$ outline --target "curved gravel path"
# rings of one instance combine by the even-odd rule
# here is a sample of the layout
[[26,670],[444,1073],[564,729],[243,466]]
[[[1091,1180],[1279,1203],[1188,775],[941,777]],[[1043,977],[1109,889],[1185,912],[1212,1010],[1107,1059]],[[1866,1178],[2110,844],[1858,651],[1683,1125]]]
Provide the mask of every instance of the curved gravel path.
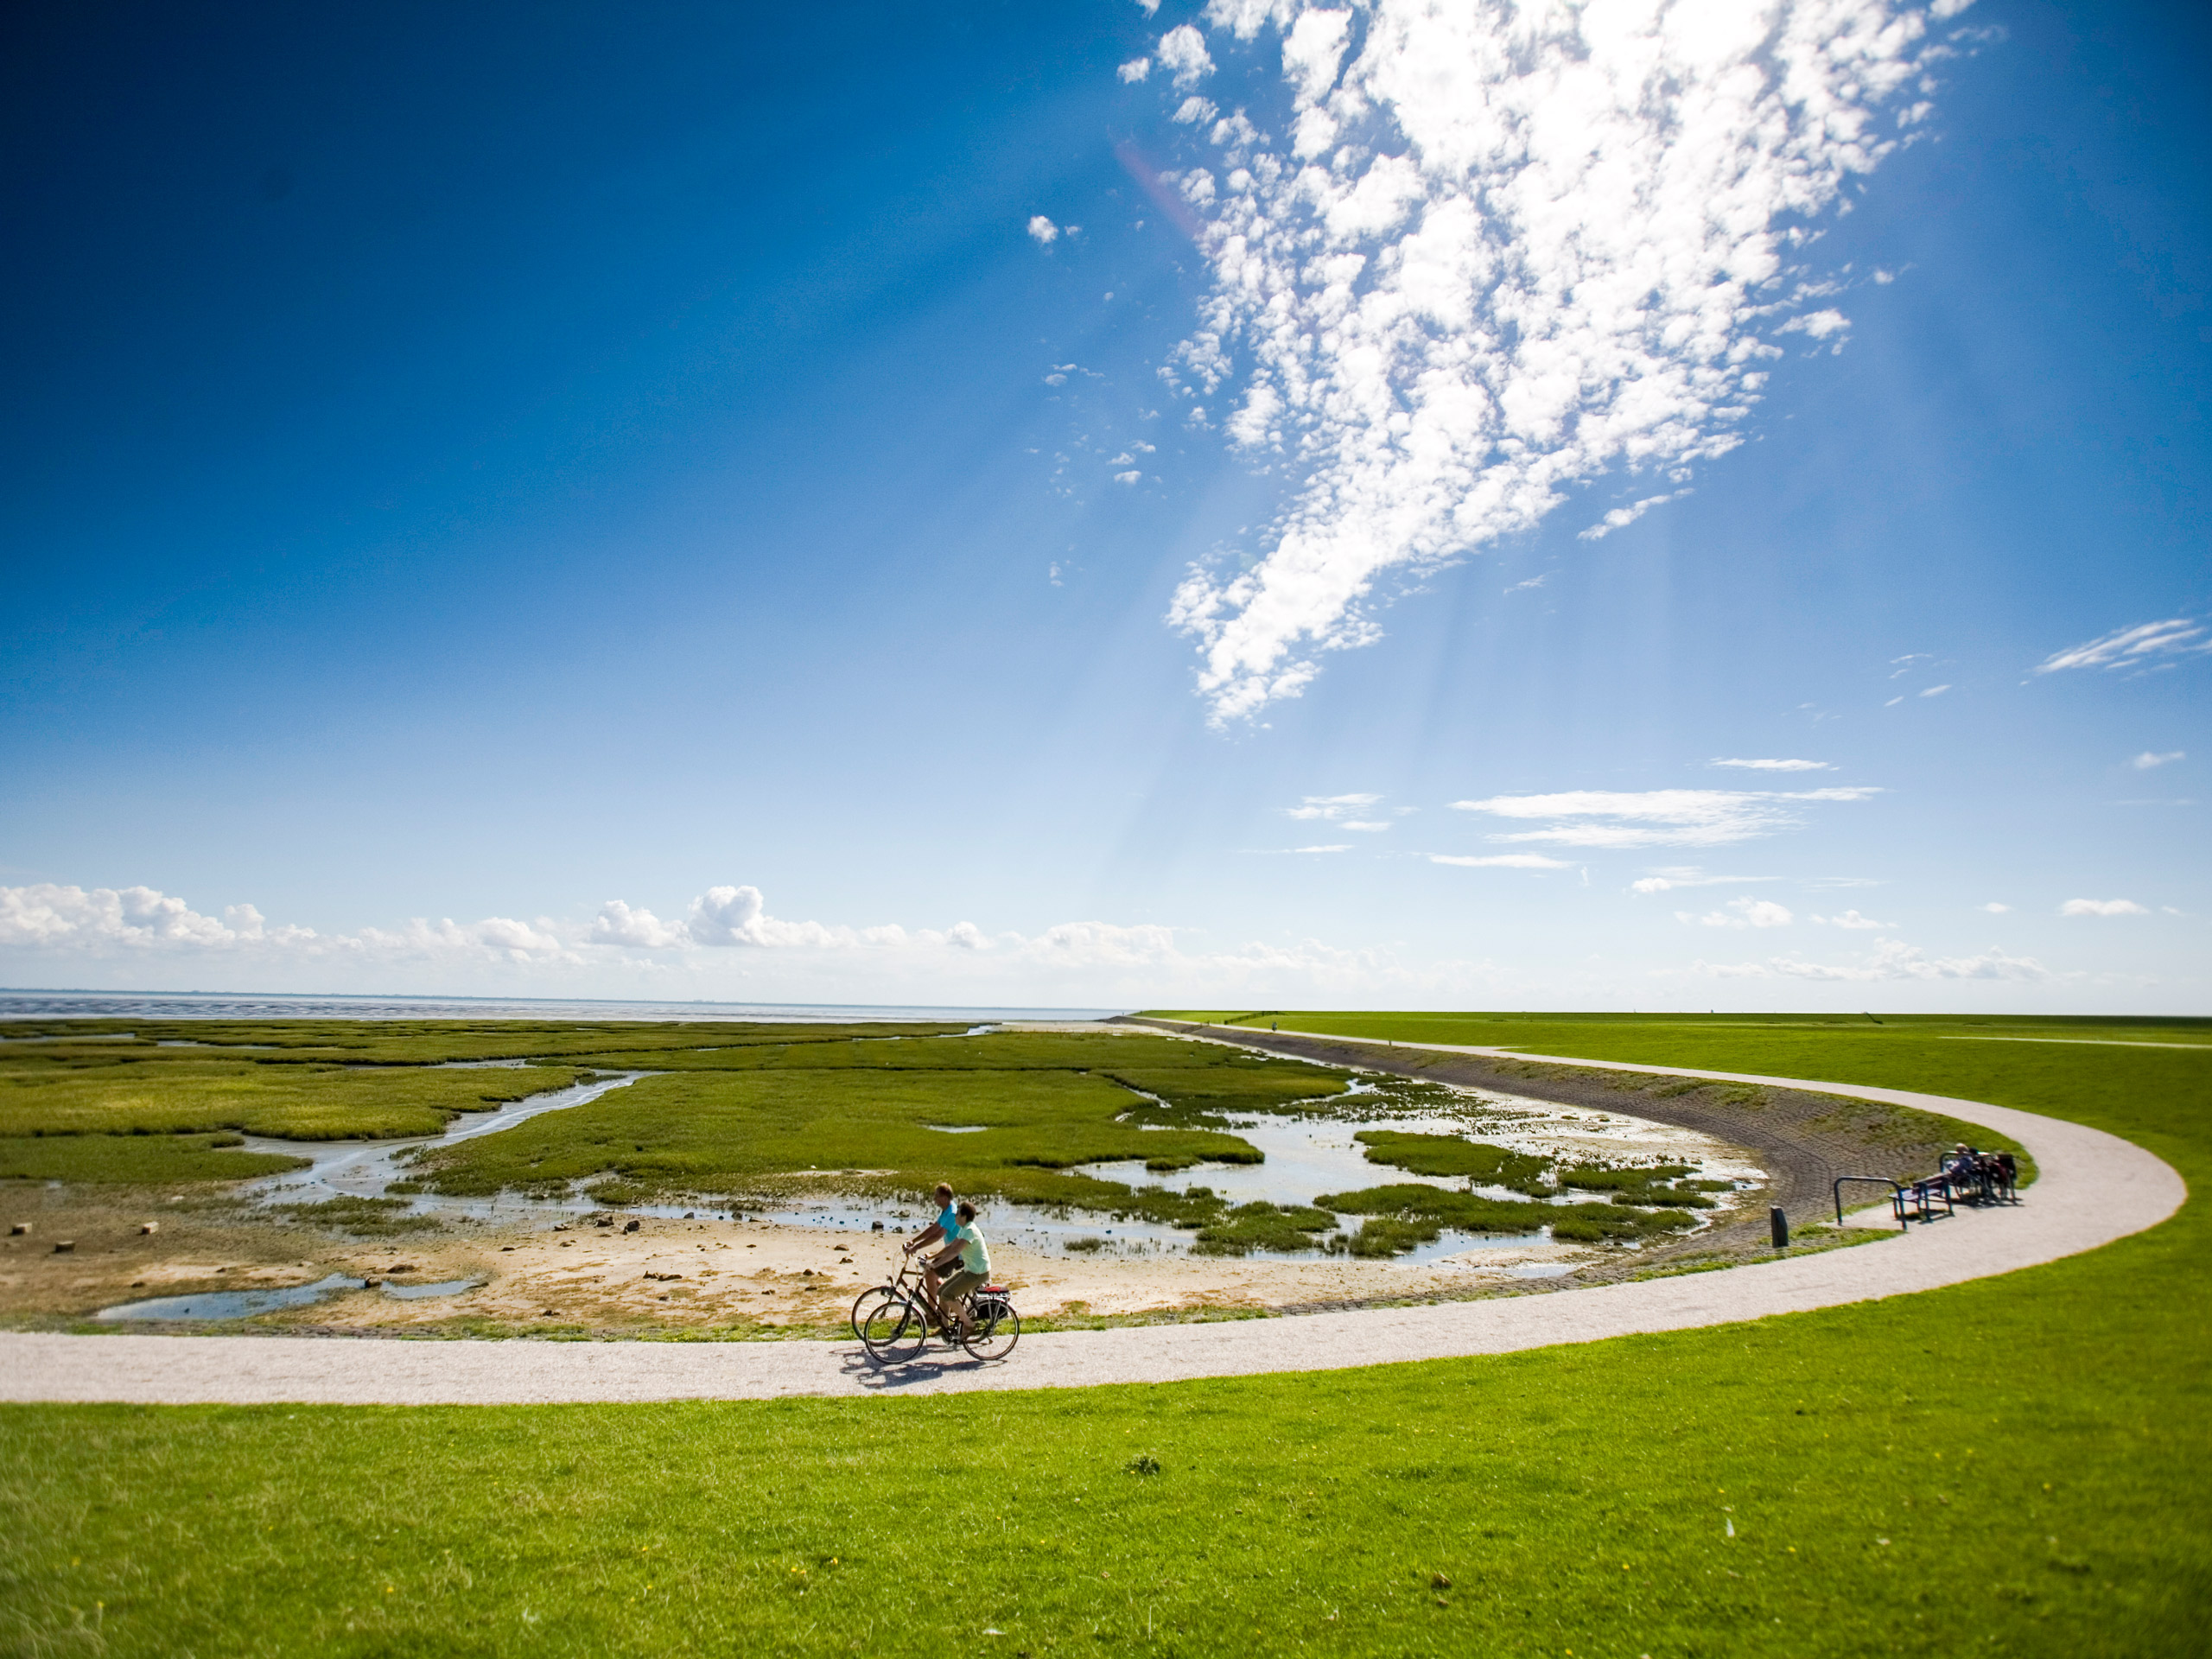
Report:
[[1008,1361],[990,1366],[940,1354],[893,1370],[874,1369],[855,1344],[335,1340],[248,1337],[0,1335],[0,1401],[167,1403],[532,1403],[925,1394],[952,1390],[1072,1387],[1338,1368],[1491,1353],[1727,1323],[1916,1292],[2011,1271],[2093,1249],[2165,1220],[2187,1197],[2180,1175],[2146,1151],[2099,1130],[2009,1109],[1916,1092],[1465,1047],[1449,1052],[1797,1088],[1916,1107],[2001,1130],[2029,1148],[2041,1173],[2023,1205],[1959,1215],[1881,1243],[1719,1272],[1482,1301],[1239,1321],[1031,1335]]

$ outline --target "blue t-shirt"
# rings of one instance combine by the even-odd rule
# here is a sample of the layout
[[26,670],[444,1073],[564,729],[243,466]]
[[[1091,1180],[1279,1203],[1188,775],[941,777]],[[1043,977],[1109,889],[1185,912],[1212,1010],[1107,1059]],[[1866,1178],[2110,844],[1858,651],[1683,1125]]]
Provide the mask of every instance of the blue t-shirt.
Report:
[[949,1243],[955,1239],[959,1230],[959,1224],[956,1209],[949,1204],[941,1212],[935,1224],[941,1232],[944,1240]]

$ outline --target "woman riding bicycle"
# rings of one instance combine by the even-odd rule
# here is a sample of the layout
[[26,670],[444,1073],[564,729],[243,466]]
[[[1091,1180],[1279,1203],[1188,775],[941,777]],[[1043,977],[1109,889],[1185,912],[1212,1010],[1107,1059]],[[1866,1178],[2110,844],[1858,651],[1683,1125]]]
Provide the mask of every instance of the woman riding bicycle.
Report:
[[988,1282],[990,1268],[988,1244],[975,1224],[977,1212],[972,1204],[963,1201],[957,1206],[955,1225],[950,1235],[953,1246],[931,1265],[941,1272],[950,1270],[938,1287],[938,1302],[941,1320],[957,1334],[965,1335],[966,1325],[964,1305],[968,1295]]

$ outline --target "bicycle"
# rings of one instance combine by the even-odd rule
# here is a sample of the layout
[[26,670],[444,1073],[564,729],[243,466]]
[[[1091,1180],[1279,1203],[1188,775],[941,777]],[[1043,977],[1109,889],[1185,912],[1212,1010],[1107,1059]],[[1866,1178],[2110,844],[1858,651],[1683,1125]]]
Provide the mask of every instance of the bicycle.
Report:
[[[880,1364],[904,1364],[919,1357],[927,1348],[935,1319],[912,1277],[916,1264],[910,1259],[890,1282],[865,1290],[855,1302],[850,1318],[855,1335],[873,1359]],[[985,1285],[969,1294],[964,1328],[956,1336],[949,1325],[938,1326],[949,1346],[957,1344],[979,1361],[1004,1359],[1018,1341],[1021,1325],[1004,1286]]]

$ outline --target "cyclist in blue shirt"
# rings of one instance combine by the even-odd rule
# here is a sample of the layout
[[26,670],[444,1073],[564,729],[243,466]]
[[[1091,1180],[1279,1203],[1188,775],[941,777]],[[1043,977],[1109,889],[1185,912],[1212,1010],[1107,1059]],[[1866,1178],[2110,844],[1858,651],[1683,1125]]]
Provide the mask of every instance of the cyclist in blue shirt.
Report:
[[[904,1245],[906,1255],[912,1256],[942,1241],[950,1241],[959,1224],[954,1206],[954,1192],[950,1184],[938,1183],[933,1194],[941,1209],[934,1223]],[[938,1305],[939,1264],[935,1260],[924,1262],[923,1272],[925,1300],[934,1307]]]

